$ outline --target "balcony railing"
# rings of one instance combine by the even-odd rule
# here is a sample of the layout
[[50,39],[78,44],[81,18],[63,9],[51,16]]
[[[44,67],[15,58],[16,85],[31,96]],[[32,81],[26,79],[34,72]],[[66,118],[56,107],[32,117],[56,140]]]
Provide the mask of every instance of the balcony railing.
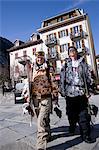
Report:
[[18,57],[18,62],[23,65],[25,66],[27,62],[32,63],[32,58],[31,60],[30,56],[25,55],[25,56]]
[[55,45],[58,45],[59,43],[58,39],[54,37],[53,38],[45,40],[45,44],[47,47],[51,47]]
[[48,54],[48,58],[47,56],[48,59],[53,59],[58,60],[59,59],[59,55],[57,51],[56,53],[52,53]]
[[63,59],[68,58],[68,53],[64,52],[63,52],[59,54],[59,59],[61,60],[65,60]]
[[57,55],[55,54],[48,54],[48,59],[56,59],[57,57]]
[[80,32],[79,30],[77,33],[74,33],[74,32],[70,34],[70,37],[72,41],[81,40],[79,39],[86,38],[87,37],[87,33],[86,33],[83,31]]

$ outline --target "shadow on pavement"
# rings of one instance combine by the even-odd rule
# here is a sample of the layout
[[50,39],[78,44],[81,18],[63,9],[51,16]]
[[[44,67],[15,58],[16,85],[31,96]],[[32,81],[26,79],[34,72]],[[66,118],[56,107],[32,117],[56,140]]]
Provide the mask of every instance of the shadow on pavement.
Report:
[[64,150],[78,144],[82,142],[82,139],[79,137],[76,138],[65,142],[51,147],[46,150]]
[[92,128],[92,137],[96,138],[95,139],[99,138],[99,124],[95,124]]
[[[64,150],[72,147],[73,146],[74,146],[81,143],[82,142],[83,142],[80,135],[79,129],[78,125],[75,132],[75,135],[79,135],[77,136],[72,139],[68,141],[66,141],[60,144],[49,147],[47,150]],[[60,126],[62,127],[54,128],[50,131],[53,133],[64,132],[62,133],[56,134],[55,136],[55,133],[52,137],[52,141],[56,140],[56,139],[64,137],[68,137],[71,136],[68,132],[68,126]],[[92,132],[91,136],[93,139],[93,143],[95,143],[97,138],[99,137],[99,124],[96,124],[96,126],[95,124],[93,128],[92,126]]]

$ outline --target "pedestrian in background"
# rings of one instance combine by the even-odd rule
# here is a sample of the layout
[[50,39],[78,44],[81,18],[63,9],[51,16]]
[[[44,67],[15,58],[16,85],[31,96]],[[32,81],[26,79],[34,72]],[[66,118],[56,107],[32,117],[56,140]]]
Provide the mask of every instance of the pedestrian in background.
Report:
[[68,48],[69,58],[66,59],[60,75],[61,77],[60,82],[61,80],[60,87],[61,95],[65,97],[66,99],[66,113],[68,117],[69,125],[69,132],[72,134],[76,133],[75,132],[76,125],[78,122],[80,129],[80,133],[82,138],[85,142],[90,143],[92,142],[91,134],[90,121],[90,116],[88,113],[88,99],[86,95],[86,88],[85,81],[86,79],[87,89],[88,91],[91,87],[93,83],[93,81],[91,77],[91,74],[90,69],[87,63],[85,62],[84,57],[80,57],[78,54],[77,49],[74,47],[72,46]]
[[3,81],[2,86],[2,93],[4,97],[5,94],[5,85]]

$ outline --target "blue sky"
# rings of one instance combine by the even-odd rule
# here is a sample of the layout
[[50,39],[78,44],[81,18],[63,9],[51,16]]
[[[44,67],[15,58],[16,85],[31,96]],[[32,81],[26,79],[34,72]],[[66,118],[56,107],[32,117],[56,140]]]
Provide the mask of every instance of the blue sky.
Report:
[[23,41],[28,41],[29,38],[31,34],[37,30],[41,26],[41,22],[47,18],[54,16],[60,13],[65,12],[71,9],[76,8],[83,8],[85,11],[89,16],[92,30],[94,41],[96,52],[96,54],[99,54],[99,1],[97,0],[0,0],[0,36],[4,37],[8,39],[13,42],[17,39],[19,39]]

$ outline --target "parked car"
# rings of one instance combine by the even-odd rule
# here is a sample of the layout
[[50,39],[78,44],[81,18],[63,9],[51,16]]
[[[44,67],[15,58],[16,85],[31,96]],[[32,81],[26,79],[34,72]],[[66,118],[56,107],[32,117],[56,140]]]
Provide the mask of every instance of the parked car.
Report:
[[23,95],[22,97],[22,92],[24,85],[24,83],[16,83],[15,88],[14,95],[15,93],[15,104],[23,103],[22,104],[25,102]]

